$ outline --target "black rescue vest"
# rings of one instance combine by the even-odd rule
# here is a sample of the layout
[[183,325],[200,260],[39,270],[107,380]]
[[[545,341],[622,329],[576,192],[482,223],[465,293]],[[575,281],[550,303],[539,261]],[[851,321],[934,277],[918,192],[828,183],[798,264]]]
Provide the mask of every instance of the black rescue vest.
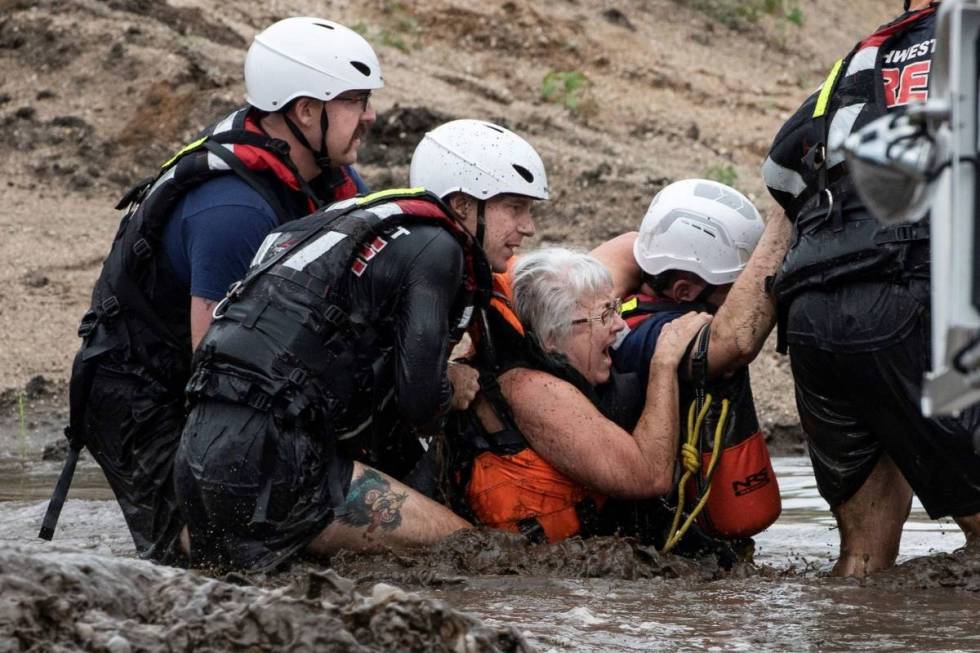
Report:
[[[201,132],[197,139],[182,149],[163,165],[156,177],[144,179],[126,193],[115,208],[126,210],[92,293],[92,301],[77,330],[83,343],[74,360],[70,383],[70,418],[65,433],[70,443],[69,456],[54,493],[39,536],[50,540],[80,451],[85,444],[85,413],[91,384],[97,368],[103,364],[122,365],[134,375],[156,381],[174,398],[182,399],[184,387],[190,375],[191,347],[187,288],[179,283],[163,250],[163,234],[168,218],[185,193],[212,178],[229,173],[237,174],[269,203],[281,223],[307,213],[284,209],[283,194],[277,193],[269,179],[250,170],[233,152],[237,144],[268,150],[301,180],[288,156],[288,144],[244,128],[249,109],[244,107]],[[314,192],[306,185],[304,193],[318,206]]]
[[276,413],[287,419],[314,428],[334,441],[350,440],[373,426],[373,421],[393,395],[393,344],[378,336],[381,324],[368,322],[337,289],[344,276],[357,273],[359,257],[371,241],[405,223],[428,223],[445,227],[460,244],[466,257],[464,291],[454,310],[455,336],[461,335],[473,313],[473,302],[485,294],[490,275],[481,251],[439,198],[421,189],[386,191],[337,203],[302,220],[289,223],[268,236],[257,253],[248,274],[215,309],[215,319],[195,354],[195,371],[186,389],[192,402],[209,397]]
[[[852,280],[902,280],[918,275],[927,276],[928,221],[884,227],[870,214],[857,195],[847,172],[847,166],[829,146],[832,125],[841,117],[839,123],[849,127],[848,133],[884,115],[887,110],[882,82],[882,54],[888,45],[917,23],[935,12],[935,5],[884,27],[863,41],[846,57],[836,63],[818,95],[810,119],[809,147],[802,161],[802,176],[807,188],[787,206],[787,214],[794,223],[793,241],[778,273],[769,283],[780,306],[782,328],[790,302],[802,292]],[[785,349],[780,328],[780,350]],[[872,54],[874,63],[868,64]]]

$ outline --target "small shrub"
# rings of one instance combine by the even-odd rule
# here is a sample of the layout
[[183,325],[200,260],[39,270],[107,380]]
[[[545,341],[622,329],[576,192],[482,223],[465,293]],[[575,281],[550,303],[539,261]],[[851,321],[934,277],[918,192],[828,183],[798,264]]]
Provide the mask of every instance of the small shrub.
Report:
[[720,164],[709,167],[705,173],[705,178],[713,180],[726,185],[734,187],[738,177],[737,172],[732,164]]
[[580,71],[561,72],[557,71],[550,71],[543,79],[540,90],[540,95],[544,100],[560,104],[574,113],[591,113],[594,103],[588,96],[589,81],[586,75]]
[[674,0],[677,4],[688,6],[705,14],[728,28],[738,30],[746,29],[749,25],[757,23],[763,15],[779,17],[797,26],[801,26],[803,22],[803,12],[797,4],[798,0]]

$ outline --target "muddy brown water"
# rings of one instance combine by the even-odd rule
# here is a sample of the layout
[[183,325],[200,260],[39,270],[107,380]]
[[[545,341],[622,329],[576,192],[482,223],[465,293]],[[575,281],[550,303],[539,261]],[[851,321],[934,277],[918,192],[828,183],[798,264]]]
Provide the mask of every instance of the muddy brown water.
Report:
[[[836,553],[837,535],[825,503],[818,497],[807,459],[798,456],[775,459],[783,496],[784,513],[775,525],[756,538],[755,565],[744,564],[728,575],[710,565],[660,557],[627,541],[610,539],[552,547],[530,547],[506,535],[468,534],[425,553],[338,557],[333,567],[353,581],[361,599],[344,598],[338,615],[379,609],[371,597],[388,592],[385,583],[413,592],[410,596],[437,601],[410,605],[447,605],[476,617],[475,621],[433,625],[432,614],[456,614],[427,607],[422,613],[398,603],[399,619],[422,623],[421,627],[467,633],[452,646],[431,650],[523,650],[524,645],[540,651],[741,650],[846,651],[865,650],[980,651],[980,553],[957,551],[965,540],[951,521],[930,521],[917,503],[905,529],[899,568],[861,582],[825,577]],[[39,521],[60,463],[21,457],[16,450],[0,457],[0,580],[15,562],[4,563],[3,554],[26,556],[44,577],[68,551],[81,552],[105,566],[134,554],[123,521],[97,466],[83,457],[53,546],[35,542]],[[85,629],[86,641],[73,631],[69,640],[84,648],[108,647],[112,637],[123,636],[132,650],[153,649],[141,620],[130,617],[103,628],[101,641]],[[259,578],[232,577],[243,589],[244,604],[290,585],[302,586],[322,568],[305,562],[286,575]],[[332,641],[316,641],[312,645],[336,645],[336,650],[383,650],[410,646],[403,639],[369,640],[366,648],[346,648]],[[299,625],[317,605],[298,602],[276,618]],[[200,602],[201,587],[214,587],[201,574],[178,573]],[[180,630],[193,641],[195,617],[177,613]],[[371,617],[364,623],[387,623],[391,614]],[[268,645],[277,641],[275,633],[254,643]],[[32,650],[47,650],[42,635]],[[8,650],[31,650],[22,641]],[[422,642],[417,650],[429,650],[433,642]],[[174,582],[168,575],[160,581],[170,588]]]

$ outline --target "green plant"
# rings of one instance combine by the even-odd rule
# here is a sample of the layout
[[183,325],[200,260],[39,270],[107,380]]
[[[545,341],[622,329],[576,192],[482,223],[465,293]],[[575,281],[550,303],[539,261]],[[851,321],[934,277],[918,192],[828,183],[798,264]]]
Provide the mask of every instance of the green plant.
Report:
[[788,22],[798,26],[803,24],[803,12],[797,4],[798,0],[674,0],[679,4],[689,6],[703,13],[727,27],[736,30],[741,30],[759,21],[762,16],[767,15],[783,18]]
[[738,175],[734,167],[730,164],[718,164],[708,168],[705,173],[705,177],[729,186],[734,186],[737,181]]
[[384,30],[379,33],[379,38],[382,44],[386,46],[393,47],[401,51],[406,53],[410,51],[410,47],[406,41],[401,35]]
[[540,91],[541,97],[545,100],[560,104],[573,112],[578,112],[583,106],[583,101],[589,81],[585,74],[580,71],[560,72],[551,70],[543,79]]
[[400,2],[385,2],[380,14],[382,25],[378,27],[372,27],[363,22],[357,22],[350,28],[367,38],[375,38],[383,45],[395,48],[406,53],[411,50],[410,37],[414,36],[420,31],[416,20]]

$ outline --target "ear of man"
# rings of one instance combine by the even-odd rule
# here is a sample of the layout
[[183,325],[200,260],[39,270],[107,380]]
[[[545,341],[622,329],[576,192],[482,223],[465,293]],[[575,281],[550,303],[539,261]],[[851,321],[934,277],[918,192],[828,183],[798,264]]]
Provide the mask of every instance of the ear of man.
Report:
[[668,287],[668,297],[673,300],[679,302],[690,302],[696,300],[706,286],[705,282],[695,275],[683,272],[675,272],[674,277]]
[[321,108],[321,101],[307,97],[301,97],[294,101],[288,112],[292,120],[303,127],[308,128],[319,124]]

